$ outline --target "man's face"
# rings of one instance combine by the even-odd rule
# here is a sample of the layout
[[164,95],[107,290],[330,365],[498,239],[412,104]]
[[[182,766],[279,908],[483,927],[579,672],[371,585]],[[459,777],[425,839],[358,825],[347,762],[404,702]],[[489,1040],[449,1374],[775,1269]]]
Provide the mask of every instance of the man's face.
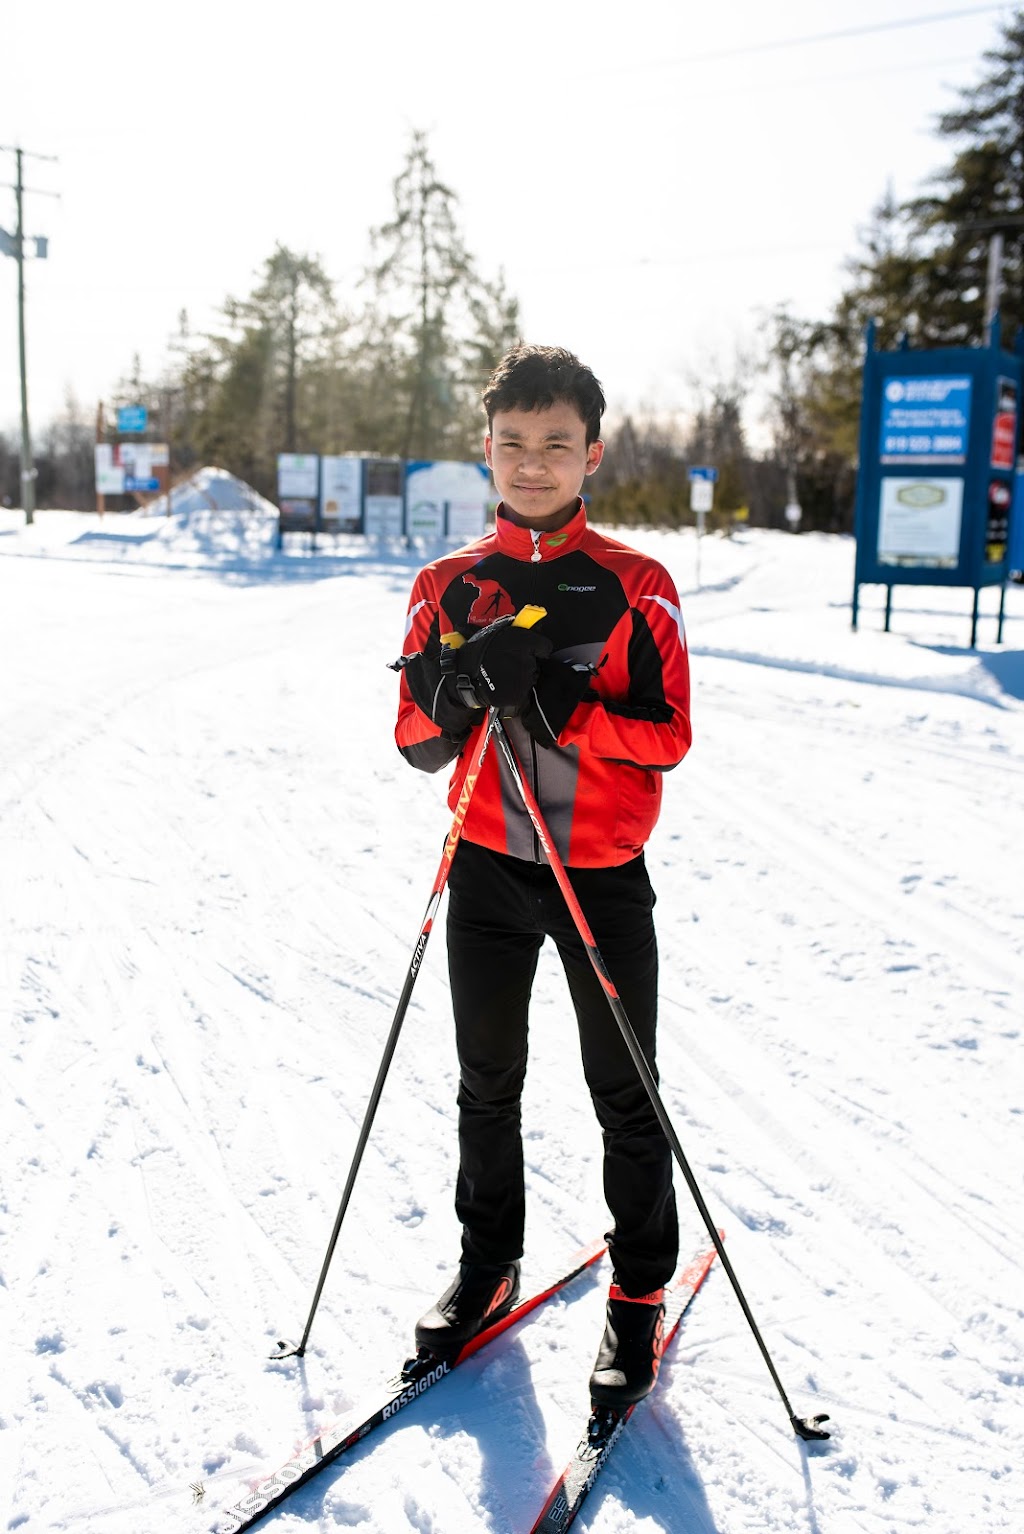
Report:
[[586,476],[596,471],[605,450],[600,439],[587,446],[585,425],[573,405],[558,401],[548,408],[530,411],[510,410],[494,412],[490,432],[485,438],[485,457],[507,512],[518,524],[549,531],[566,523],[576,511],[577,497]]

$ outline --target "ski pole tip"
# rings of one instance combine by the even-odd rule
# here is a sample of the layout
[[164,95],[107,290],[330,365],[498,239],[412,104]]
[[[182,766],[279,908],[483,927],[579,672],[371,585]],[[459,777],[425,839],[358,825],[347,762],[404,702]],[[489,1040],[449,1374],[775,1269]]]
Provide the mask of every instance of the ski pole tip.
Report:
[[273,1361],[292,1357],[302,1357],[304,1353],[304,1346],[280,1338],[276,1345],[276,1349],[269,1356]]
[[829,1414],[819,1414],[812,1417],[804,1418],[792,1417],[791,1422],[796,1434],[805,1441],[815,1441],[828,1440],[831,1436],[830,1432],[822,1428],[820,1424],[830,1420]]

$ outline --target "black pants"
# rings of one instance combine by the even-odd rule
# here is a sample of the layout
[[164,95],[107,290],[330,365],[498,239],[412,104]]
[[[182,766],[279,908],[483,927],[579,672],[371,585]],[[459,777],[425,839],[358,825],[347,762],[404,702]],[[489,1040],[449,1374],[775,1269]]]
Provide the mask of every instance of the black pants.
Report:
[[[540,949],[546,935],[556,942],[576,1012],[585,1076],[603,1134],[605,1196],[614,1224],[608,1240],[617,1282],[627,1293],[642,1295],[668,1282],[676,1266],[678,1238],[671,1151],[550,868],[502,855],[464,840],[451,867],[447,925],[449,965],[460,1070],[459,1105],[460,1164],[455,1208],[463,1227],[463,1261],[501,1264],[523,1255],[525,1208],[520,1102],[527,1064],[528,1006]],[[648,1063],[655,1072],[658,958],[652,913],[654,896],[642,856],[618,868],[568,869],[570,880]]]

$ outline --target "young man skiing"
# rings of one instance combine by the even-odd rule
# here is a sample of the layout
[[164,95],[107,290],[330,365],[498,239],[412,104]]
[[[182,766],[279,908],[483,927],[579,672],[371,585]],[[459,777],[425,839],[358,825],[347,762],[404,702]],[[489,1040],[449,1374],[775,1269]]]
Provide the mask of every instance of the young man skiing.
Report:
[[[407,761],[430,773],[456,759],[449,802],[457,806],[473,744],[492,706],[498,708],[645,1056],[654,1070],[658,964],[651,887],[642,852],[659,812],[662,774],[679,763],[690,744],[688,659],[677,590],[661,564],[589,527],[579,491],[604,456],[599,427],[605,404],[600,383],[572,354],[556,348],[519,345],[502,358],[483,396],[488,425],[484,452],[501,499],[493,532],[422,569],[409,604],[396,740]],[[461,1260],[454,1282],[416,1326],[416,1343],[447,1357],[515,1304],[526,1217],[519,1104],[526,1071],[528,1006],[539,951],[546,936],[556,943],[576,1013],[585,1076],[604,1138],[604,1191],[614,1225],[607,1238],[613,1267],[605,1330],[590,1384],[594,1404],[621,1407],[644,1397],[655,1383],[660,1355],[664,1287],[675,1271],[678,1238],[670,1149],[501,754],[490,751],[474,786],[449,880],[448,955],[459,1067],[459,1166],[455,1202],[463,1230]],[[546,616],[533,627],[514,626],[510,619],[529,603],[541,606]],[[455,648],[440,642],[454,632],[468,641]]]

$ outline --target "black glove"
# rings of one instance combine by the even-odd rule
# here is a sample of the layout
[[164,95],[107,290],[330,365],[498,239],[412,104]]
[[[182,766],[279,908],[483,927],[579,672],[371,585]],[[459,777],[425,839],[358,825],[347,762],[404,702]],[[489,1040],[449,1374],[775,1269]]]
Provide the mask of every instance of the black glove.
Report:
[[538,677],[538,663],[551,654],[552,641],[533,627],[516,627],[510,614],[476,632],[465,644],[454,651],[454,680],[443,687],[452,701],[467,707],[486,708],[497,707],[503,715],[517,714],[530,698],[532,688]]
[[460,741],[466,737],[479,716],[479,710],[472,710],[460,702],[454,692],[454,652],[435,644],[431,649],[409,656],[402,667],[414,703],[450,738]]
[[521,710],[522,723],[537,743],[546,748],[553,747],[573,712],[589,689],[593,673],[589,667],[577,669],[572,665],[558,660],[546,659],[540,662],[538,678],[527,703]]

